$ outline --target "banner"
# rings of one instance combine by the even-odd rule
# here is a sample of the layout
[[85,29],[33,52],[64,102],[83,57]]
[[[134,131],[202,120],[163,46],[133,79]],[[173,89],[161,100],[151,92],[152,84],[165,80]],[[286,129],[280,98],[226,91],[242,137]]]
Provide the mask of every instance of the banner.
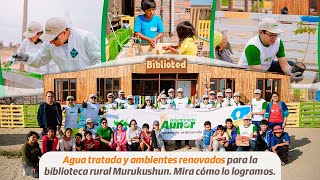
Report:
[[231,118],[235,124],[239,124],[244,115],[248,114],[250,111],[250,106],[240,106],[238,107],[226,107],[213,110],[199,109],[195,109],[173,110],[174,109],[163,110],[109,110],[106,117],[108,121],[109,126],[115,129],[118,123],[122,123],[126,129],[130,128],[129,123],[132,119],[136,120],[139,128],[141,128],[144,123],[148,123],[152,131],[154,121],[157,120],[160,122],[161,130],[163,133],[163,138],[166,140],[194,140],[202,136],[205,121],[210,121],[213,129],[219,125],[224,125],[227,118]]

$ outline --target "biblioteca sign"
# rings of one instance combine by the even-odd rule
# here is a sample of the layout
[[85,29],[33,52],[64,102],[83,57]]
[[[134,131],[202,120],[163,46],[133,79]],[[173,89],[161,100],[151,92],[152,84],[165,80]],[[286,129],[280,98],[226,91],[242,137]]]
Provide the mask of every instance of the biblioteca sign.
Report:
[[156,58],[146,58],[146,73],[187,73],[187,58],[184,58],[180,60],[177,60],[173,58],[168,59],[164,58],[160,58],[154,57]]

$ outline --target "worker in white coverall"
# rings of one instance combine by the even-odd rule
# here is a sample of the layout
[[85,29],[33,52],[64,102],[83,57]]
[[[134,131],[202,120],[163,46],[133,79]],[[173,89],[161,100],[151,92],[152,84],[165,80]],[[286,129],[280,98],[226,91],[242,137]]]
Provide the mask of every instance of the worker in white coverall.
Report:
[[[21,52],[22,53],[28,53],[33,54],[31,53],[36,53],[43,43],[43,41],[39,38],[43,33],[43,29],[42,25],[38,22],[33,21],[28,24],[27,30],[22,34],[26,37],[22,42],[18,50],[17,49],[17,53]],[[28,72],[36,73],[41,74],[46,74],[59,73],[59,69],[57,65],[51,59],[48,64],[40,66],[39,68],[35,68],[30,66],[25,66],[25,70]]]
[[99,44],[97,40],[92,33],[82,30],[69,27],[65,19],[57,17],[58,18],[52,18],[47,21],[45,26],[44,33],[40,37],[41,40],[46,41],[41,47],[35,54],[27,53],[15,53],[12,57],[19,61],[24,61],[27,65],[39,68],[43,64],[48,64],[51,59],[58,65],[61,72],[65,72],[76,71],[86,68],[93,65],[101,63],[101,54]]

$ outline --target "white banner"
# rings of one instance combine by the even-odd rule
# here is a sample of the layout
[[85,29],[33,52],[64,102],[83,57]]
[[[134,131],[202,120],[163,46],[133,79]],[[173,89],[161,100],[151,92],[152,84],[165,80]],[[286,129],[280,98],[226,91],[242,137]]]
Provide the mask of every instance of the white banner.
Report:
[[150,128],[151,131],[153,127],[153,121],[157,119],[160,123],[161,129],[163,133],[163,138],[166,140],[194,140],[202,136],[205,121],[210,121],[213,129],[219,125],[224,125],[227,118],[231,118],[235,124],[239,124],[244,115],[248,114],[250,111],[250,106],[241,106],[237,107],[226,107],[213,110],[196,109],[174,110],[171,109],[165,110],[109,110],[106,117],[108,121],[108,125],[114,129],[119,122],[123,124],[126,129],[130,128],[128,123],[134,118],[137,122],[140,129],[144,123],[149,124]]

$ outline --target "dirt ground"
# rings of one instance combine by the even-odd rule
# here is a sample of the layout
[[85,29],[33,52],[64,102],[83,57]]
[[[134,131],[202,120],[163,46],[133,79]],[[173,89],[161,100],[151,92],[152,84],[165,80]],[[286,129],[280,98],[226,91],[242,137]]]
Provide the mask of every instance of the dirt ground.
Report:
[[[320,178],[319,164],[320,158],[318,155],[318,151],[320,148],[320,143],[319,138],[320,132],[320,128],[309,129],[297,128],[289,128],[285,130],[290,134],[291,140],[291,148],[289,154],[289,162],[286,166],[282,167],[282,180],[319,180]],[[21,149],[23,143],[26,142],[26,135],[30,130],[34,130],[40,133],[40,129],[16,128],[0,128],[0,150],[15,150],[17,151]],[[0,180],[27,180],[32,178],[22,176],[22,171],[20,163],[22,158],[8,158],[0,155]],[[173,141],[169,141],[169,151],[175,150],[174,149]],[[177,151],[196,151],[195,147],[190,150],[183,148]],[[192,140],[192,142],[194,147],[194,142]]]

